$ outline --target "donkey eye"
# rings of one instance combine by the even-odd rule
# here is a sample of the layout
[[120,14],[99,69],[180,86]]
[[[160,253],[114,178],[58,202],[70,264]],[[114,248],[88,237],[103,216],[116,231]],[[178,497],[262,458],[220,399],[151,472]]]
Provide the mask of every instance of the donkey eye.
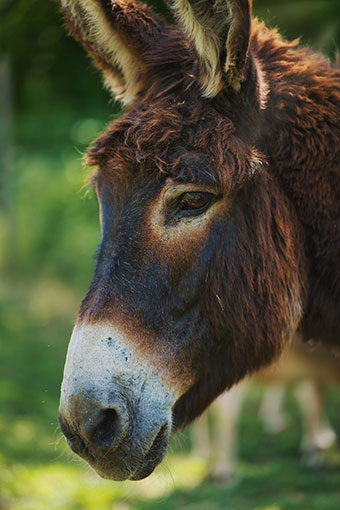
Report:
[[212,200],[213,195],[211,193],[203,192],[189,192],[182,195],[180,201],[180,211],[198,211],[206,209],[210,204]]

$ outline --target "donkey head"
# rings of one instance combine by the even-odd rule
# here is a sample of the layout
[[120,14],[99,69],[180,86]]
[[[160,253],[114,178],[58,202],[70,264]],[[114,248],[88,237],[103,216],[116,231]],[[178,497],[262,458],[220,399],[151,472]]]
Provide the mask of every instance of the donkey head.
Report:
[[128,0],[60,0],[71,32],[86,48],[117,97],[130,106],[119,120],[115,121],[89,151],[88,162],[96,167],[92,180],[99,202],[102,239],[92,283],[81,307],[68,350],[61,396],[60,423],[72,449],[87,460],[104,477],[119,480],[144,478],[163,458],[171,430],[185,425],[199,415],[217,395],[249,373],[269,362],[280,353],[283,344],[296,328],[301,314],[301,262],[298,256],[299,233],[291,207],[277,185],[266,162],[261,141],[268,90],[265,84],[263,70],[252,46],[250,0],[174,0],[174,6],[181,29],[168,26],[145,7]]

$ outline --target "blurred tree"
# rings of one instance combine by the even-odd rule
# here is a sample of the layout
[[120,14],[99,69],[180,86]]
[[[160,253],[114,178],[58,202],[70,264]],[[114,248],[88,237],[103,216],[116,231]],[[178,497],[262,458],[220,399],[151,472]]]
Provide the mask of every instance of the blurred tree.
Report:
[[12,204],[12,191],[14,177],[13,174],[13,134],[12,125],[13,121],[12,106],[12,93],[11,64],[9,55],[0,55],[0,88],[1,92],[0,97],[0,167],[2,170],[0,174],[0,201],[1,207],[4,212],[5,223],[4,230],[3,243],[5,246],[3,266],[8,274],[12,274],[15,264],[15,222]]
[[[14,96],[17,108],[26,108],[43,102],[47,104],[50,97],[61,99],[65,96],[77,100],[78,96],[73,86],[82,81],[86,70],[87,64],[83,53],[78,46],[72,39],[67,37],[57,10],[57,4],[52,1],[40,2],[36,0],[21,0],[14,2],[6,2],[0,13],[2,20],[2,27],[0,39],[0,51],[6,48],[12,55],[14,74]],[[89,73],[89,81],[93,73]],[[53,107],[53,103],[49,105]]]

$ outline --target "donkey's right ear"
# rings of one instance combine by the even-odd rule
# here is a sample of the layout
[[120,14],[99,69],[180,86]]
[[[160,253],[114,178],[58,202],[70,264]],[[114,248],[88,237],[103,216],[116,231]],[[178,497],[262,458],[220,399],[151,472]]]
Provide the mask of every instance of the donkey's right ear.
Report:
[[82,43],[96,64],[103,73],[106,83],[113,92],[116,98],[127,104],[132,103],[139,92],[145,87],[146,77],[146,71],[143,61],[143,54],[155,45],[156,40],[160,38],[164,28],[164,23],[154,15],[143,5],[138,5],[132,0],[59,0],[67,24],[71,35]]
[[237,92],[244,78],[250,37],[252,0],[169,0],[175,11],[177,17],[191,45],[195,49],[199,59],[200,65],[199,80],[201,84],[203,95],[207,97],[215,97],[226,84]]

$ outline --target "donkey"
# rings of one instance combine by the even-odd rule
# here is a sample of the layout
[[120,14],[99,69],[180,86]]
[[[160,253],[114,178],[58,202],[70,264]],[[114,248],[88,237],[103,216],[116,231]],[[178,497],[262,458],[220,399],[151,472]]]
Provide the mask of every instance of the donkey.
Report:
[[98,197],[102,237],[92,282],[82,303],[69,346],[61,392],[60,425],[73,451],[86,459],[103,478],[139,480],[149,475],[165,455],[170,433],[194,420],[218,395],[244,377],[275,360],[298,327],[306,338],[320,338],[330,350],[340,344],[340,272],[338,268],[340,240],[340,70],[320,55],[281,39],[278,33],[251,17],[251,0],[173,0],[172,5],[178,21],[176,26],[168,25],[145,6],[130,0],[59,0],[71,34],[84,45],[116,97],[126,105],[124,116],[112,123],[89,150],[87,163],[95,168],[91,183]]
[[[215,400],[207,411],[193,424],[192,433],[193,453],[207,461],[207,475],[214,480],[232,483],[237,479],[237,451],[238,435],[237,426],[246,394],[253,382],[266,385],[259,411],[266,430],[271,434],[278,434],[286,428],[289,420],[284,412],[283,403],[286,389],[291,388],[301,412],[302,425],[300,446],[301,458],[305,466],[313,468],[324,465],[324,451],[335,445],[337,438],[336,432],[328,422],[325,411],[325,396],[327,388],[332,384],[340,384],[340,357],[333,357],[328,350],[312,342],[301,342],[297,334],[293,341],[285,347],[281,356],[276,362],[256,373],[250,380],[245,379]],[[209,426],[208,412],[214,417],[213,431]]]

